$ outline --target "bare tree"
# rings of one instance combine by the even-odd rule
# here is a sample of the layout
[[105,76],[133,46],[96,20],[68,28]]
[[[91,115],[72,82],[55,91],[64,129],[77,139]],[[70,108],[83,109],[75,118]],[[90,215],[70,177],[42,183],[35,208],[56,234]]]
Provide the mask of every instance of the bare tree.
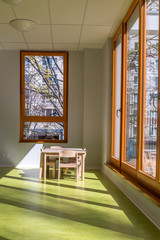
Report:
[[[26,56],[25,59],[25,111],[26,116],[56,116],[58,117],[63,116],[63,60],[63,56]],[[54,136],[63,129],[64,125],[62,122],[54,123],[46,123],[41,124],[41,127],[39,123],[33,122],[31,123],[26,123],[25,125],[26,133],[27,137],[31,137],[31,129],[34,133],[34,137],[32,133],[32,137],[35,138],[39,131],[41,131],[41,135],[45,128],[47,132],[42,134],[45,135],[49,133],[50,137]],[[38,128],[40,130],[35,130]]]

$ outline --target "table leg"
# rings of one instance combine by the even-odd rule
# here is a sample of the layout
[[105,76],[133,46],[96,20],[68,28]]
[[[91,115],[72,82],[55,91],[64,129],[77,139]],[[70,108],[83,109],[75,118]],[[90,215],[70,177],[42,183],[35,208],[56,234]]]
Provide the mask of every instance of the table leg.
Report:
[[85,163],[85,158],[83,153],[82,158],[82,174],[81,172],[82,176],[82,180],[84,180],[84,175],[85,165],[84,161]]
[[46,154],[44,154],[44,180],[46,180]]
[[44,161],[42,157],[43,155],[43,153],[41,153],[40,160],[40,164],[39,175],[39,179],[43,178],[42,177],[43,165],[43,161]]

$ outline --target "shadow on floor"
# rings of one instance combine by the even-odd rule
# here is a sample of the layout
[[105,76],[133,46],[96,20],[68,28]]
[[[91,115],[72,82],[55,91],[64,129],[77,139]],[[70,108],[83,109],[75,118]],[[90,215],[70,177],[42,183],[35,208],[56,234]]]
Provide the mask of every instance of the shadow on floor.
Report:
[[94,210],[89,210],[88,208],[87,212],[84,212],[83,207],[81,207],[79,212],[75,214],[75,211],[69,212],[65,211],[61,209],[57,208],[52,209],[46,206],[38,206],[37,204],[33,203],[24,203],[22,202],[9,199],[4,199],[2,196],[0,199],[0,203],[9,205],[15,207],[16,207],[27,210],[32,210],[30,211],[39,213],[64,219],[73,221],[79,223],[90,225],[90,226],[104,229],[109,230],[120,233],[122,233],[134,236],[140,236],[139,233],[135,232],[135,228],[132,226],[127,226],[127,228],[123,228],[121,223],[116,222],[115,221],[113,225],[113,219],[109,219],[108,217],[104,216],[97,216],[96,219],[91,216],[96,216],[96,209]]
[[0,240],[10,240],[7,238],[3,238],[5,237],[0,236]]
[[[35,169],[18,169],[24,171],[20,174],[22,177],[35,179],[39,179],[39,169],[37,168]],[[62,174],[65,172],[63,170],[61,173],[61,179],[68,178],[75,179],[74,172],[75,171],[68,171],[66,175]],[[47,172],[47,179],[52,179],[52,167],[51,169],[50,167],[49,172]],[[56,179],[58,179],[58,169],[56,169],[55,178]]]
[[90,201],[85,199],[86,200],[75,198],[73,198],[69,196],[63,196],[56,194],[43,192],[39,191],[31,190],[24,188],[15,187],[11,186],[8,186],[0,184],[1,189],[2,188],[6,188],[16,190],[23,192],[31,193],[44,196],[51,197],[55,199],[67,200],[71,202],[77,202],[81,203],[90,204],[97,206],[111,208],[115,209],[119,209],[119,207],[117,206],[113,206],[109,204],[105,203],[99,203],[94,201]]
[[38,168],[34,169],[18,169],[22,171],[20,174],[21,177],[24,178],[39,179],[39,169]]
[[[49,185],[58,186],[63,188],[76,189],[84,191],[94,192],[96,193],[107,194],[108,192],[104,190],[99,189],[95,189],[86,187],[76,186],[65,184],[61,182],[57,182],[57,179],[53,179],[53,181],[46,182],[42,179],[43,180],[39,180],[39,178],[35,177],[35,179],[33,179],[25,176],[28,176],[28,174],[26,174],[26,171],[30,174],[32,171],[29,170],[29,173],[28,170],[23,170],[24,172],[24,174],[22,173],[19,175],[23,177],[9,176],[5,176],[6,178],[19,180],[22,181],[26,181],[36,183],[46,184]],[[36,172],[34,175],[37,176]]]
[[16,168],[14,167],[0,167],[0,179],[7,175],[8,173],[14,169]]

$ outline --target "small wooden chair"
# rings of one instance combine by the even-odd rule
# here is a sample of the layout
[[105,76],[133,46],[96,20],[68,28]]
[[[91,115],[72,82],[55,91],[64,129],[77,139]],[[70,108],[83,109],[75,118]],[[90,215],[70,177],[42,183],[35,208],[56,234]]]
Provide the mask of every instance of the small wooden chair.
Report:
[[[61,168],[75,168],[76,170],[76,178],[78,182],[79,174],[79,169],[78,169],[80,165],[80,162],[78,160],[78,153],[74,152],[76,151],[68,150],[64,150],[59,153],[58,169],[58,180],[60,179],[61,175]],[[69,161],[65,162],[64,159],[62,162],[62,158],[63,159],[65,158],[69,159],[73,159],[75,160],[71,162]]]
[[[81,170],[81,166],[82,160],[81,156],[78,156],[79,167],[78,170],[79,172],[78,173],[80,177]],[[75,158],[69,158],[68,162],[69,161],[71,163],[75,162],[76,161]],[[87,152],[86,148],[82,149],[85,151],[85,156],[83,157],[86,157]],[[68,170],[68,168],[66,168],[64,172],[64,174],[67,174]],[[76,174],[76,168],[75,170],[75,176]]]

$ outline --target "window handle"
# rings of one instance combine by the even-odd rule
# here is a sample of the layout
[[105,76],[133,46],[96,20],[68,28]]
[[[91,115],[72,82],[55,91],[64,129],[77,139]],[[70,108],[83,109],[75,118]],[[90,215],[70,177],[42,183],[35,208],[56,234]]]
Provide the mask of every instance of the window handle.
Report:
[[151,102],[153,98],[153,105],[156,110],[157,110],[157,106],[155,104],[155,99],[156,97],[159,101],[160,99],[160,93],[156,94],[152,93],[154,94],[151,94],[151,97],[150,102]]
[[117,118],[121,117],[119,116],[119,112],[121,112],[121,108],[120,108],[116,110],[116,114]]

